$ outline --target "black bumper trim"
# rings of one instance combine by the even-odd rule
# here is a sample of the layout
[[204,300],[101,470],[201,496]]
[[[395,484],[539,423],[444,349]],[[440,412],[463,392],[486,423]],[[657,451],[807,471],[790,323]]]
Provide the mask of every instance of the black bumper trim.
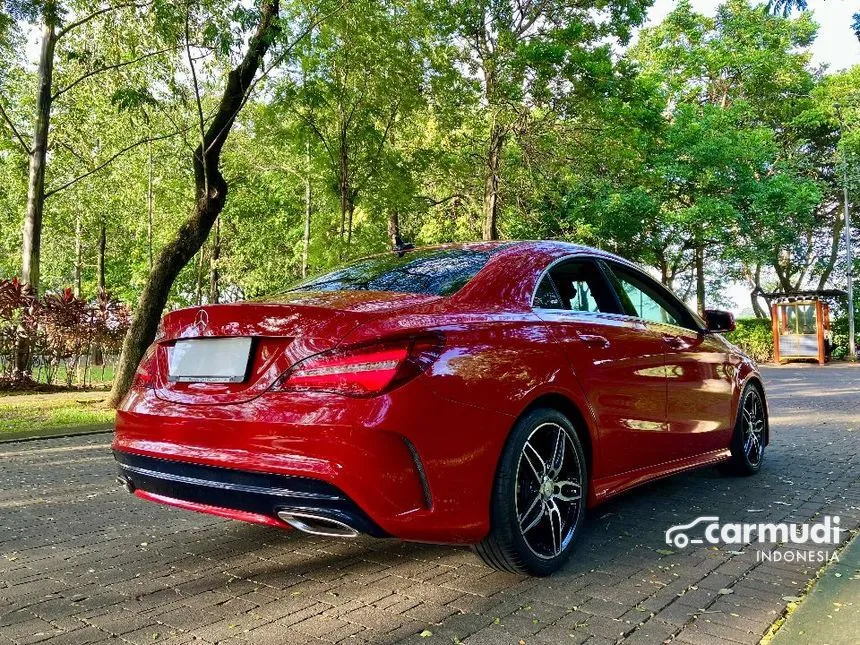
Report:
[[121,468],[125,471],[148,477],[152,477],[179,483],[241,492],[245,493],[271,495],[308,499],[327,500],[331,501],[344,499],[338,495],[286,489],[282,488],[272,488],[222,481],[213,481],[182,475],[151,470],[122,463]]
[[184,501],[260,514],[277,519],[277,512],[287,510],[315,514],[342,522],[362,533],[378,537],[387,535],[363,510],[334,485],[312,478],[263,473],[203,465],[113,451],[122,478],[135,489]]

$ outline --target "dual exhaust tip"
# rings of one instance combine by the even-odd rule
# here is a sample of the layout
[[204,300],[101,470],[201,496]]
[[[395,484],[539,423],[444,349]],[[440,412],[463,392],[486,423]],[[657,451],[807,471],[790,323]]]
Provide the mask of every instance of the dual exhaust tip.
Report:
[[309,513],[282,510],[277,512],[277,517],[292,527],[302,532],[318,536],[355,538],[360,534],[357,530],[341,521]]
[[125,489],[127,493],[133,494],[135,490],[135,487],[131,480],[123,475],[116,476],[116,482]]

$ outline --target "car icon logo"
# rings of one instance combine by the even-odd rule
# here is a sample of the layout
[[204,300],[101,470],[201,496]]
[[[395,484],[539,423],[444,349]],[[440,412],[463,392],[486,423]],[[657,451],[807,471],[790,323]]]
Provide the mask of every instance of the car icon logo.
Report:
[[704,516],[698,518],[687,524],[671,526],[666,532],[665,537],[666,544],[674,546],[677,548],[682,549],[691,544],[704,544],[703,538],[691,538],[687,535],[687,531],[700,524],[709,524],[720,521],[718,516]]

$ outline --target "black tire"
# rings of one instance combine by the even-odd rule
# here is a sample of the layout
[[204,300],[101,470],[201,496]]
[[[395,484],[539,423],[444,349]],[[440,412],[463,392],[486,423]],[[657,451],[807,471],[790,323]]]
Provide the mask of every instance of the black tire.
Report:
[[[500,459],[491,501],[491,527],[489,535],[473,549],[489,567],[508,572],[538,576],[546,576],[559,569],[569,557],[585,515],[585,508],[588,492],[588,471],[583,449],[575,428],[567,417],[555,409],[538,408],[529,412],[518,421],[511,432]],[[520,515],[517,509],[524,505],[527,509]],[[550,459],[543,458],[541,453],[547,453]]]
[[758,473],[763,462],[765,448],[769,431],[767,411],[762,394],[758,387],[752,383],[748,383],[745,387],[739,400],[736,422],[730,445],[731,455],[727,470],[735,474],[747,476]]

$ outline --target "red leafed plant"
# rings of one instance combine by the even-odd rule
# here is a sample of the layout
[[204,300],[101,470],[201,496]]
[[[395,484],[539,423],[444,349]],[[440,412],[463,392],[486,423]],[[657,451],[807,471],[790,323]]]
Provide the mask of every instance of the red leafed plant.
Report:
[[65,386],[86,386],[90,381],[91,363],[101,364],[103,376],[105,356],[117,355],[130,322],[130,313],[127,307],[102,290],[93,301],[87,301],[74,295],[70,288],[36,298],[28,287],[14,278],[10,280],[0,279],[0,387],[18,387],[34,382],[34,371],[39,380],[49,385],[54,384],[61,367],[65,368]]

